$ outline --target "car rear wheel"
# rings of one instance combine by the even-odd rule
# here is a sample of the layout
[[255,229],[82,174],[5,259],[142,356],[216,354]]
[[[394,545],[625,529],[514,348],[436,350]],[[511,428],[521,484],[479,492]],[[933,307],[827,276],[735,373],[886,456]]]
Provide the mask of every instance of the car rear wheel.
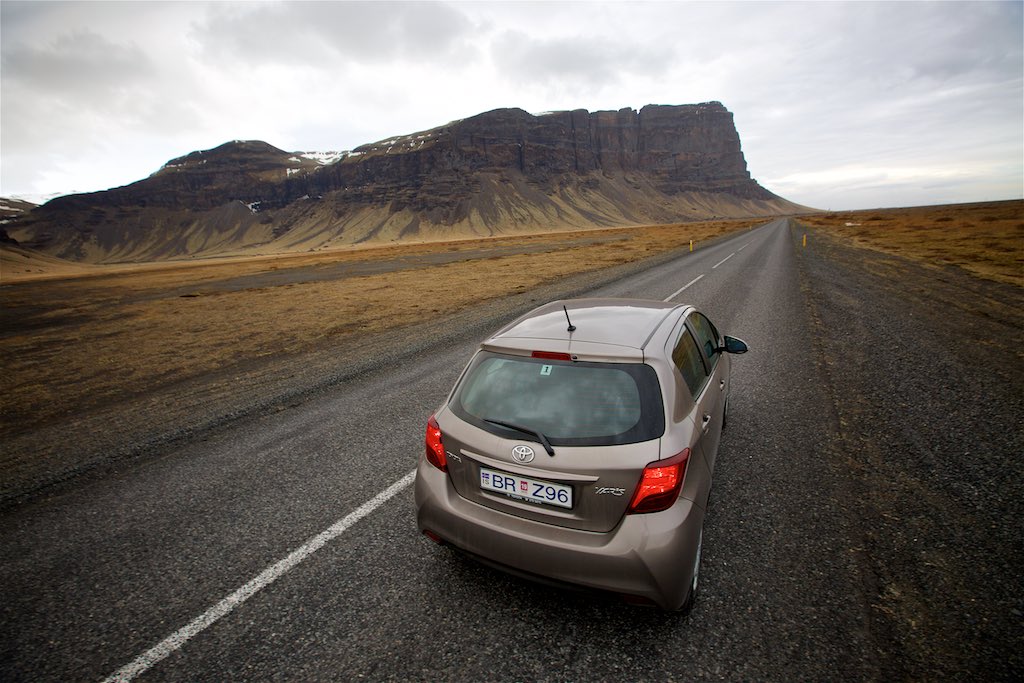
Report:
[[689,614],[693,607],[697,596],[699,581],[699,572],[702,550],[702,537],[703,533],[701,529],[698,539],[698,545],[694,560],[691,583],[687,597],[679,611],[684,616]]

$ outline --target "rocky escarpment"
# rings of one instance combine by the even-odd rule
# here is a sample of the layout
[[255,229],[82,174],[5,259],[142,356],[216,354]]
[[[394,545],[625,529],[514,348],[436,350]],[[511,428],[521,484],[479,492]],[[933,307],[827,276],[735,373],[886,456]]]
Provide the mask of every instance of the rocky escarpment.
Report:
[[145,180],[109,191],[57,198],[17,222],[10,232],[20,241],[63,258],[93,262],[148,260],[219,254],[306,250],[372,241],[426,239],[705,219],[717,216],[755,216],[794,213],[804,209],[763,189],[749,175],[731,113],[719,103],[592,112],[580,110],[533,115],[518,109],[496,110],[419,133],[388,139],[329,157],[285,152],[263,142],[238,141],[175,159]]
[[430,131],[357,148],[357,164],[351,158],[295,184],[303,187],[291,194],[323,193],[355,187],[354,199],[373,201],[396,200],[417,210],[429,210],[439,203],[456,204],[481,188],[477,176],[482,173],[518,174],[545,191],[578,177],[599,172],[611,177],[642,173],[655,189],[670,196],[686,191],[727,193],[744,198],[770,200],[778,198],[756,184],[748,173],[731,113],[718,103],[689,106],[648,106],[637,112],[631,109],[591,113],[581,110],[533,116],[520,109],[495,110]]

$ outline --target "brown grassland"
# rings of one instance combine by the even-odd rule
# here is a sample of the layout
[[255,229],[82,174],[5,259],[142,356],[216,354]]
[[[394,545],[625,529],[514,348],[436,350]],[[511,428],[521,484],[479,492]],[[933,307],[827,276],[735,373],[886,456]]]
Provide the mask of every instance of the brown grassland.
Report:
[[960,267],[978,277],[1024,287],[1024,201],[1015,201],[819,214],[800,218],[802,222],[850,240],[859,246],[901,256],[939,267],[952,265]]
[[[306,350],[456,312],[474,303],[527,290],[565,276],[631,262],[705,241],[766,222],[750,219],[391,246],[280,256],[85,268],[80,272],[50,272],[42,262],[19,268],[6,259],[0,277],[0,437],[22,433],[65,416],[139,396],[151,390],[237,364]],[[980,277],[1024,286],[1024,201],[826,214],[799,218],[804,223],[863,246],[942,266],[956,265]]]
[[727,221],[390,246],[299,255],[89,268],[87,274],[53,279],[37,263],[12,276],[4,272],[0,298],[0,437],[21,432],[67,415],[142,394],[157,387],[215,371],[234,364],[296,352],[453,313],[473,303],[526,290],[565,276],[630,262],[757,225],[755,220]]

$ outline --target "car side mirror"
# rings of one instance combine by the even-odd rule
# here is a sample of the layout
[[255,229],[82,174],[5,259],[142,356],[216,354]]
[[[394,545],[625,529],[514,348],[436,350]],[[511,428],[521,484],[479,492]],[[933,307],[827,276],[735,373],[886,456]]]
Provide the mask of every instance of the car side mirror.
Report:
[[749,350],[747,344],[742,340],[725,335],[724,338],[724,346],[719,348],[719,351],[723,351],[732,354],[741,354],[745,353]]

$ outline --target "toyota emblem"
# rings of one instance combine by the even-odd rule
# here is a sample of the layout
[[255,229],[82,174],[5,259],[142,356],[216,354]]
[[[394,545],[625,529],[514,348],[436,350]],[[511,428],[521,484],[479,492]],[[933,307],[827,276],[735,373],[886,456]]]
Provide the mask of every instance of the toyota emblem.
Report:
[[512,456],[515,461],[524,464],[532,462],[534,460],[535,454],[534,449],[526,445],[518,445],[512,448]]

